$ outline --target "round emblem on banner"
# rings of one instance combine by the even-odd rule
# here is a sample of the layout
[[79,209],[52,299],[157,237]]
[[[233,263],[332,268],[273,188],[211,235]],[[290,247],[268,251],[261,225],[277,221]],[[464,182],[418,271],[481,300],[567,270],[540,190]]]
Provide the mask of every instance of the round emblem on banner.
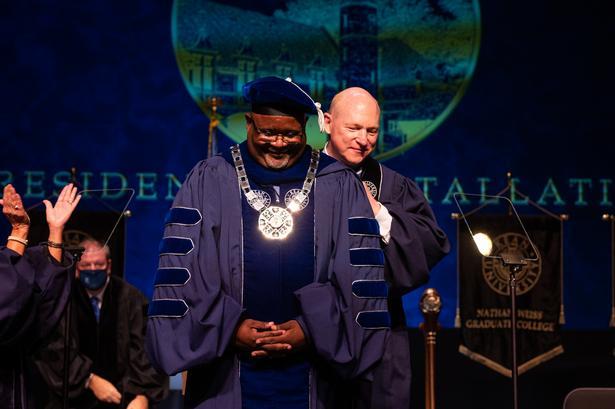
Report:
[[[461,100],[473,75],[480,49],[481,23],[479,0],[414,1],[392,0],[349,1],[293,0],[242,2],[223,0],[174,0],[173,5],[171,31],[178,68],[188,92],[204,114],[215,120],[221,135],[237,143],[245,140],[245,112],[250,109],[242,96],[242,85],[256,78],[268,76],[288,77],[327,109],[335,92],[354,86],[363,87],[379,99],[382,124],[379,141],[373,154],[378,161],[401,154],[429,136],[447,119]],[[319,149],[326,143],[326,135],[319,132],[316,120],[309,120],[306,125],[307,143]]]
[[363,183],[367,186],[371,195],[375,198],[377,198],[377,194],[378,194],[377,188],[373,182],[369,181],[364,181]]
[[[299,189],[290,189],[286,194],[284,200],[285,200],[285,204],[287,208],[290,207],[291,201],[294,197],[298,195],[302,191]],[[309,203],[309,195],[306,195],[304,200],[300,203],[299,208],[299,209],[293,211],[299,211],[304,209]]]
[[258,222],[259,228],[266,238],[279,240],[284,239],[292,232],[293,224],[292,216],[286,209],[275,206],[271,206],[262,211],[259,216]]
[[[493,246],[492,255],[497,256],[503,253],[512,252],[520,252],[524,259],[538,258],[538,261],[528,261],[516,275],[517,287],[517,295],[521,295],[530,291],[540,279],[541,271],[540,255],[535,254],[530,243],[524,235],[509,232],[497,236],[493,241]],[[483,271],[483,277],[491,289],[497,293],[506,296],[510,295],[509,280],[509,269],[498,259],[483,257],[482,263]]]

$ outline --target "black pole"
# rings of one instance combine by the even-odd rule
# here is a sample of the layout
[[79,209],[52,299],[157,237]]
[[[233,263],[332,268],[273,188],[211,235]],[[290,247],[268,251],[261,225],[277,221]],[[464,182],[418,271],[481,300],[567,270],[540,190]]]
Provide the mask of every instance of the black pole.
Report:
[[64,359],[62,389],[63,409],[69,409],[69,378],[70,356],[70,344],[72,313],[72,302],[73,296],[76,265],[85,249],[82,247],[66,248],[65,250],[71,254],[73,258],[73,262],[70,268],[69,289],[69,297],[64,316],[65,320],[64,337]]
[[520,271],[522,266],[517,264],[509,265],[509,282],[511,302],[511,314],[512,362],[512,372],[513,394],[513,408],[518,409],[518,377],[517,354],[517,345],[516,338],[517,328],[516,323],[517,319],[516,314],[516,273]]

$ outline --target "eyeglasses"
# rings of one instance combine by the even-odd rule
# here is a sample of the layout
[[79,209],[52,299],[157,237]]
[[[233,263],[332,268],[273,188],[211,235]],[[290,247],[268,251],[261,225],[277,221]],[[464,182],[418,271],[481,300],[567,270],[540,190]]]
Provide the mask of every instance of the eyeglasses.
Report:
[[256,122],[252,118],[251,122],[254,128],[264,141],[270,142],[274,142],[280,137],[285,142],[299,138],[304,135],[304,131],[290,130],[264,129],[257,126]]

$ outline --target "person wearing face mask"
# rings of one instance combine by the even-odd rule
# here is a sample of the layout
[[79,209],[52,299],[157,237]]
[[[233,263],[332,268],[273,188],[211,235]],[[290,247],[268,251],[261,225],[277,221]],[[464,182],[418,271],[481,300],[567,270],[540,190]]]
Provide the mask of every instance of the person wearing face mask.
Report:
[[[144,409],[166,397],[168,387],[166,377],[156,372],[149,362],[144,349],[145,316],[147,309],[147,300],[141,292],[120,278],[111,274],[112,261],[109,247],[96,240],[88,239],[79,244],[85,249],[80,261],[76,264],[76,278],[74,286],[71,332],[71,365],[69,371],[70,408],[115,408]],[[46,409],[61,408],[63,348],[64,323],[61,322],[53,342],[46,348],[37,353],[36,364],[41,375],[50,388]]]

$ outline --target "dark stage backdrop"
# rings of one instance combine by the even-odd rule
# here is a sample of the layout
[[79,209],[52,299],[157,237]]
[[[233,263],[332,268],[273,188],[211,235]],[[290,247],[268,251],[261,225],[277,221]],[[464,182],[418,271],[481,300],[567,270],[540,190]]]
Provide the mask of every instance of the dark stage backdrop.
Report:
[[[240,8],[252,2],[236,1],[208,6],[213,14],[190,12],[199,1],[32,1],[4,2],[0,7],[1,98],[0,103],[0,184],[12,182],[30,204],[52,194],[69,178],[68,169],[75,166],[79,182],[91,188],[129,186],[137,190],[126,227],[125,278],[151,297],[163,217],[187,171],[206,154],[208,120],[197,103],[205,101],[203,71],[195,71],[191,51],[204,59],[221,44],[220,32],[234,38],[247,63],[285,74],[310,66],[320,76],[317,93],[323,102],[342,84],[360,83],[372,88],[386,106],[385,136],[378,150],[386,165],[416,180],[430,199],[439,220],[451,238],[454,251],[434,269],[429,285],[440,290],[445,306],[441,319],[447,328],[453,325],[456,301],[456,244],[452,192],[495,193],[505,186],[507,170],[517,178],[517,188],[553,212],[571,214],[565,228],[565,296],[567,328],[607,329],[610,315],[610,237],[608,224],[601,221],[602,213],[614,211],[615,189],[613,185],[615,117],[613,74],[615,65],[609,57],[615,32],[611,2],[513,1],[377,1],[376,18],[346,7],[367,2],[324,2],[335,10],[320,15],[313,7],[303,13],[298,1],[263,1],[245,11]],[[366,42],[379,64],[356,53],[356,60],[346,61],[355,46],[338,31],[342,9],[360,30],[362,21],[381,24]],[[228,110],[242,81],[229,70],[214,73]],[[279,31],[279,42],[266,41],[276,55],[258,56],[263,39],[254,38],[250,30],[260,26]],[[314,34],[312,43],[322,57],[292,55],[302,37],[296,33]],[[424,37],[443,38],[451,32],[460,33],[449,54],[444,43],[436,54]],[[411,326],[421,321],[417,306],[420,289],[405,299]],[[383,18],[378,13],[392,13],[414,8],[408,21]],[[219,148],[229,146],[238,127],[228,123]],[[219,15],[228,17],[227,26],[201,25]],[[298,73],[301,84],[310,87],[310,71]],[[394,34],[397,26],[406,28],[408,36]],[[357,69],[356,61],[372,70],[375,74]],[[424,23],[429,35],[419,37]],[[520,202],[521,214],[530,207]]]

